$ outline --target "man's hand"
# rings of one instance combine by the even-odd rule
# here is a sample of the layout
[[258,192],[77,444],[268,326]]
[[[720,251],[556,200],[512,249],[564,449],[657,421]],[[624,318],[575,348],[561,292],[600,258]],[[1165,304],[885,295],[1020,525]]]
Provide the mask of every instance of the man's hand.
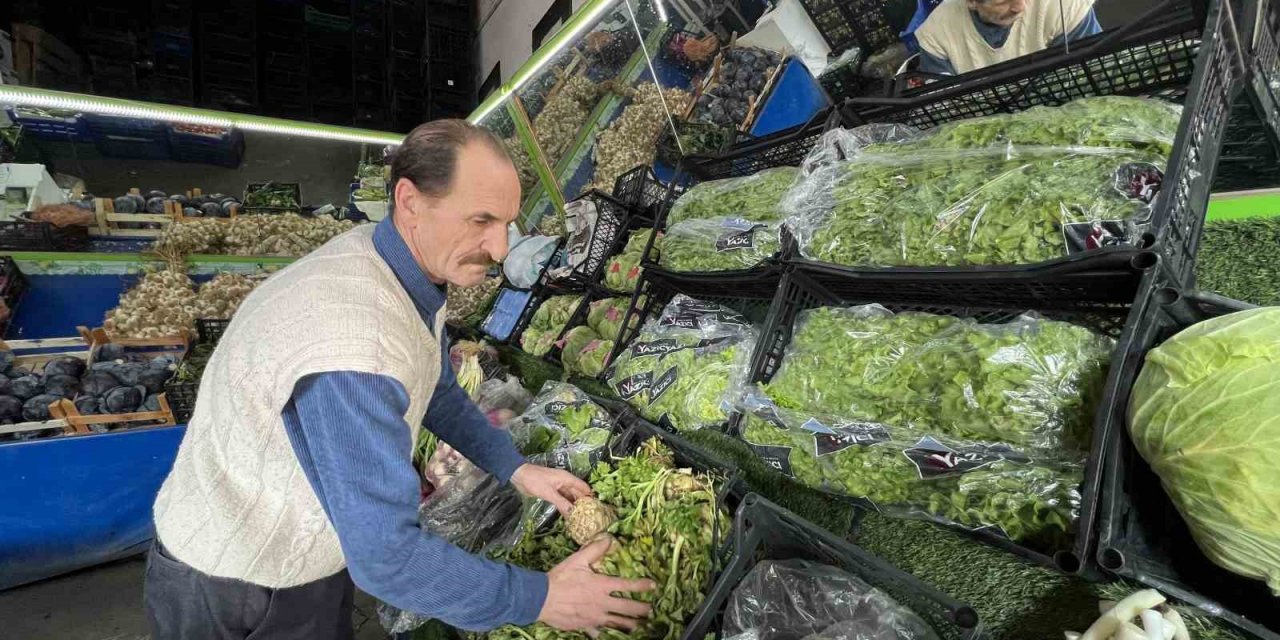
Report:
[[649,616],[652,608],[646,603],[609,595],[614,592],[635,593],[654,590],[656,586],[651,580],[632,580],[600,575],[591,570],[591,566],[605,556],[613,540],[605,537],[581,549],[548,572],[548,592],[538,620],[558,629],[569,631],[583,631],[594,637],[602,626],[628,631],[634,630],[641,618]]
[[517,468],[511,477],[511,482],[523,495],[539,498],[552,504],[563,516],[567,517],[574,503],[578,498],[593,495],[589,485],[569,472],[526,463]]

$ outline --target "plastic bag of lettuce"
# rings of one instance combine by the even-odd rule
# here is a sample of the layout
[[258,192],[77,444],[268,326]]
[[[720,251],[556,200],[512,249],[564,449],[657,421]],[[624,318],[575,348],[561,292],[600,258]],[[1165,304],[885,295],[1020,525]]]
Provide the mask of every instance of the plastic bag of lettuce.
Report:
[[1049,451],[1085,452],[1090,447],[1094,403],[1100,393],[1114,341],[1082,327],[1025,314],[1005,324],[981,324],[969,319],[915,312],[894,313],[877,304],[846,308],[822,307],[801,311],[778,371],[763,391],[781,407],[909,427],[947,437],[999,442]]
[[1058,108],[1048,107],[951,123],[926,134],[880,125],[830,131],[805,161],[806,174],[787,195],[782,204],[806,258],[853,266],[939,265],[944,266],[1022,264],[1038,262],[1104,246],[1131,244],[1150,217],[1149,204],[1157,194],[1179,117],[1179,108],[1154,100],[1109,97],[1080,100]]
[[911,425],[909,421],[898,424],[780,408],[760,393],[749,391],[738,402],[745,416],[742,437],[770,466],[812,488],[864,500],[880,512],[893,516],[926,519],[971,529],[990,528],[1014,541],[1032,540],[1051,547],[1070,536],[1080,505],[1083,459],[999,442],[956,438]]
[[749,176],[702,182],[690,188],[673,204],[666,220],[668,226],[689,220],[734,216],[762,222],[779,220],[784,216],[779,204],[799,173],[796,167],[778,167],[765,170]]
[[679,272],[749,269],[777,254],[780,249],[779,224],[775,222],[755,222],[739,217],[720,217],[682,221],[669,227],[663,239],[663,252],[659,263],[664,267]]
[[1203,552],[1212,562],[1241,575],[1266,581],[1273,594],[1280,595],[1280,530],[1276,525],[1280,494],[1276,471],[1280,463],[1280,307],[1268,307],[1228,314],[1191,326],[1149,352],[1133,389],[1128,412],[1130,435],[1137,451],[1151,466]]
[[677,430],[695,429],[720,426],[727,421],[731,407],[727,393],[743,381],[758,333],[746,318],[727,308],[678,294],[667,305],[659,316],[646,324],[629,346],[619,353],[608,374],[608,382],[618,395],[640,411],[642,416],[654,422],[664,422]]

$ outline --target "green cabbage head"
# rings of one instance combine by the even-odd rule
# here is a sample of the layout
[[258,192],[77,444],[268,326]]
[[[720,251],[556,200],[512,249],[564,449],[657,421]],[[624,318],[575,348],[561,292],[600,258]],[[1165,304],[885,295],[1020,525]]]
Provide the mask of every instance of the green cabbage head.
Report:
[[1280,595],[1280,306],[1233,313],[1203,322],[1184,330],[1150,352],[1134,388],[1129,409],[1129,429],[1137,450],[1154,470],[1206,556],[1220,566],[1244,576],[1265,580],[1273,593]]

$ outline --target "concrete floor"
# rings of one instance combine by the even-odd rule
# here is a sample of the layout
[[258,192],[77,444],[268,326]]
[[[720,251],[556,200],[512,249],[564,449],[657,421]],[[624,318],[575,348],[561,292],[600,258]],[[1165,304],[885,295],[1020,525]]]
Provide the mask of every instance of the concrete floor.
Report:
[[[140,556],[0,592],[0,640],[146,640],[148,636],[143,615],[142,596],[145,562]],[[377,622],[373,598],[357,591],[354,619],[357,640],[385,640],[386,636]]]

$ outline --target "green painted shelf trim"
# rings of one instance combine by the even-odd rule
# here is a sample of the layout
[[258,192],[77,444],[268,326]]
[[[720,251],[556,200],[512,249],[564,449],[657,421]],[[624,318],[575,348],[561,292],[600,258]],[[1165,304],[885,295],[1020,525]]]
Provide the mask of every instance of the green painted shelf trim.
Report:
[[1207,220],[1227,220],[1260,217],[1273,217],[1280,216],[1280,190],[1270,189],[1266,190],[1215,194],[1211,197],[1208,207]]
[[[51,262],[159,262],[160,258],[136,253],[86,253],[64,252],[0,252],[0,254],[12,257],[16,261]],[[228,263],[269,264],[290,264],[298,258],[290,257],[264,256],[230,256],[205,254],[187,256],[187,262],[194,264]]]

